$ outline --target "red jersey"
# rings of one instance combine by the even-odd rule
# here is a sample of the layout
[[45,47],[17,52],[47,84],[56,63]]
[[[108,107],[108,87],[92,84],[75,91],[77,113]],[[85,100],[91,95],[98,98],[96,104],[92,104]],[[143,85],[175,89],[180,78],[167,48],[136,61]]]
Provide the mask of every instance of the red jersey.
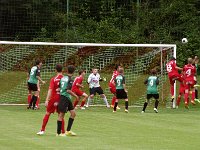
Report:
[[178,74],[178,70],[176,68],[176,62],[173,60],[169,61],[166,65],[166,67],[168,74],[168,76],[172,76]]
[[59,88],[60,81],[63,76],[64,75],[58,75],[52,78],[51,79],[49,89],[52,89],[52,92],[50,100],[55,100],[56,101],[60,99],[60,91],[59,90],[60,86]]
[[111,79],[110,82],[111,83],[114,81],[119,74],[119,72],[117,71],[113,71],[113,74]]
[[83,77],[81,76],[77,76],[79,77],[76,77],[73,83],[72,87],[72,91],[77,89],[81,89],[79,88],[81,87],[77,86],[77,83],[81,85],[83,81]]
[[185,81],[194,81],[195,76],[196,72],[196,70],[195,66],[192,65],[192,64],[188,64],[184,66],[183,70],[185,74]]

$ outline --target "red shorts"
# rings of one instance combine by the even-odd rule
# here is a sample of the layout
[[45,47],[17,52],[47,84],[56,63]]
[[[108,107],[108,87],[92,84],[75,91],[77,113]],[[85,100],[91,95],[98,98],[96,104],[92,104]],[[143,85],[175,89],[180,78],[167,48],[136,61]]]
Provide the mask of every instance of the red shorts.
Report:
[[170,84],[174,84],[176,79],[177,80],[180,82],[183,82],[183,79],[180,74],[173,74],[175,75],[171,75],[169,76]]
[[50,113],[54,113],[56,111],[58,113],[59,113],[57,107],[60,99],[56,99],[58,100],[50,100],[46,109],[46,111]]
[[74,92],[77,96],[81,96],[85,93],[79,89],[73,89],[72,92]]
[[185,86],[184,88],[180,88],[179,91],[179,93],[180,95],[185,93]]
[[109,87],[110,91],[112,94],[116,94],[116,88],[114,84],[110,83],[109,82]]
[[196,83],[196,81],[194,80],[189,80],[191,81],[186,81],[185,84],[185,89],[189,90],[190,88],[194,88],[194,86]]

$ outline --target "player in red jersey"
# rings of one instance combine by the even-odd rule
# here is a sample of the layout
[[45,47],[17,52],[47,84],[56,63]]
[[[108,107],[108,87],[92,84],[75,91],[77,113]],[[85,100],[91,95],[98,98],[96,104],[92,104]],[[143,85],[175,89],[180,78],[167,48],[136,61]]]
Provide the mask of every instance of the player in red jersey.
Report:
[[75,79],[72,86],[72,92],[74,92],[78,97],[74,102],[74,107],[75,109],[80,100],[81,96],[82,96],[84,97],[81,103],[80,107],[83,111],[85,109],[84,105],[86,100],[87,100],[88,96],[87,94],[80,90],[80,88],[83,88],[84,87],[82,83],[85,75],[87,73],[83,70],[79,70],[79,76],[75,78]]
[[179,89],[179,93],[176,103],[177,109],[179,107],[182,95],[184,95],[185,91],[185,84],[183,72],[182,71],[181,77],[183,80],[183,82],[180,82]]
[[[115,78],[119,75],[119,71],[118,73],[119,68],[121,68],[121,66],[120,65],[116,65],[115,70],[114,69],[112,77],[109,83],[109,87],[110,91],[113,95],[112,102],[111,101],[111,106],[113,109],[115,104],[116,98],[116,88],[114,82]],[[117,109],[121,109],[118,107],[117,105]]]
[[188,64],[184,66],[183,71],[184,71],[185,79],[185,107],[188,108],[188,99],[190,88],[192,91],[192,95],[191,102],[194,106],[195,104],[194,100],[195,98],[195,90],[194,86],[196,83],[196,70],[195,66],[192,65],[193,61],[193,59],[192,58],[188,58]]
[[[46,126],[48,122],[50,115],[56,111],[58,113],[59,113],[57,109],[57,106],[59,102],[60,98],[60,93],[59,84],[62,77],[63,77],[62,72],[62,65],[58,64],[56,65],[56,69],[57,75],[55,77],[51,78],[50,83],[49,89],[48,92],[45,103],[46,109],[46,113],[43,119],[42,127],[40,131],[36,134],[41,135],[43,135],[45,131]],[[65,133],[64,124],[64,118],[62,121],[62,133]]]
[[168,75],[170,82],[170,87],[172,102],[173,104],[174,96],[174,86],[175,80],[178,80],[179,82],[183,82],[183,78],[182,80],[180,73],[179,75],[178,70],[183,70],[183,69],[177,66],[175,60],[176,60],[173,56],[167,64],[166,63],[166,67],[168,74]]

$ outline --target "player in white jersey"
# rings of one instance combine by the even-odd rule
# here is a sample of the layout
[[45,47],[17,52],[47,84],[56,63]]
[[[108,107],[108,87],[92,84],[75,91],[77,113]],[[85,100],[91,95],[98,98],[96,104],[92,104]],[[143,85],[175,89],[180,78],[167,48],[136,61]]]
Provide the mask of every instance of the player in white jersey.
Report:
[[86,107],[89,107],[90,102],[91,98],[92,100],[96,94],[97,93],[101,96],[104,101],[106,105],[106,107],[110,107],[110,105],[109,105],[106,97],[99,83],[99,81],[102,81],[101,77],[100,79],[100,74],[98,73],[98,69],[94,68],[88,78],[88,82],[90,91],[90,95],[88,99]]

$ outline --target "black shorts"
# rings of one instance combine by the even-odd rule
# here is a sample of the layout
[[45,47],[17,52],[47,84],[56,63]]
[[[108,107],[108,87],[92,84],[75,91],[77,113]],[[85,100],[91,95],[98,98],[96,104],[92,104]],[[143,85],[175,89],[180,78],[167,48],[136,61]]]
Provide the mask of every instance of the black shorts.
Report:
[[153,97],[155,99],[159,99],[159,94],[147,94],[147,98],[148,100],[152,98]]
[[127,99],[128,98],[127,94],[124,89],[116,89],[116,98],[119,99]]
[[67,97],[61,95],[60,97],[60,101],[58,105],[58,110],[59,112],[66,113],[68,111],[70,111],[74,109],[73,105],[70,99]]
[[104,93],[101,87],[93,87],[95,88],[90,88],[90,95],[96,95],[97,92],[99,95],[104,94]]
[[38,91],[38,88],[37,84],[29,83],[28,81],[28,90],[33,91]]

